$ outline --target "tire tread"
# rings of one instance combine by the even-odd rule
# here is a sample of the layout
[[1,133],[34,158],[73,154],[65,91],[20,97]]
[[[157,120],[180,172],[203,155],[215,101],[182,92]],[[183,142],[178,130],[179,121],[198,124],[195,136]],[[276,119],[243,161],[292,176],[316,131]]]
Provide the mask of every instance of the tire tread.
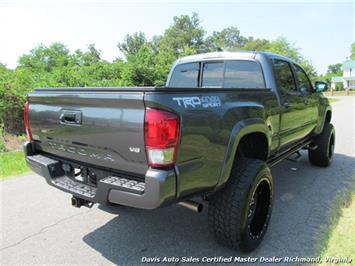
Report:
[[238,249],[244,251],[249,251],[251,248],[245,245],[240,232],[238,230],[241,226],[243,210],[244,209],[250,187],[253,183],[255,178],[260,170],[265,164],[263,161],[254,159],[242,158],[238,158],[235,162],[231,172],[231,176],[224,189],[218,192],[210,201],[208,213],[208,219],[210,231],[215,237],[218,242],[234,249]]
[[313,143],[318,146],[317,149],[313,150],[309,150],[308,154],[309,156],[309,160],[311,164],[318,166],[326,167],[330,165],[331,161],[328,157],[328,147],[329,135],[333,133],[334,128],[332,124],[328,123],[327,122],[324,126],[323,132],[319,135],[314,138]]

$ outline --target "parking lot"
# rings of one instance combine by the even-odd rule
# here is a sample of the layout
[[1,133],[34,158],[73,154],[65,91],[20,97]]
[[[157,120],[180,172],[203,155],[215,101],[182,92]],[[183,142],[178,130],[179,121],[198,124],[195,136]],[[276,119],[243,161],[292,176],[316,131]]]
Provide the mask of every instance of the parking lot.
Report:
[[[208,232],[207,221],[207,211],[197,214],[178,206],[174,206],[151,211],[139,210],[126,207],[115,208],[96,205],[92,208],[73,208],[70,203],[71,196],[47,185],[42,177],[31,174],[1,181],[1,264],[80,264],[105,265],[110,264],[129,265],[141,263],[143,258],[183,257],[246,256],[235,251],[219,246]],[[303,157],[299,162],[285,161],[274,167],[272,171],[275,182],[276,194],[273,214],[268,232],[260,247],[254,252],[248,255],[252,257],[293,256],[305,257],[315,255],[317,239],[327,221],[330,209],[336,197],[349,186],[354,173],[355,161],[355,129],[354,118],[355,97],[342,97],[340,101],[333,104],[333,122],[336,128],[336,152],[333,164],[328,168],[319,168],[309,164],[306,152],[302,152]]]

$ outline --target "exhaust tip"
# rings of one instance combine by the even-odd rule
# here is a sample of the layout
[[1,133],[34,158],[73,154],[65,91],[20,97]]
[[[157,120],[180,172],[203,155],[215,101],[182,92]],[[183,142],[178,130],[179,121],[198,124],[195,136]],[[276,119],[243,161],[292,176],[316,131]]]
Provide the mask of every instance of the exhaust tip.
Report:
[[203,208],[203,204],[190,200],[186,201],[182,201],[177,203],[179,205],[188,209],[197,213],[198,213],[202,212]]

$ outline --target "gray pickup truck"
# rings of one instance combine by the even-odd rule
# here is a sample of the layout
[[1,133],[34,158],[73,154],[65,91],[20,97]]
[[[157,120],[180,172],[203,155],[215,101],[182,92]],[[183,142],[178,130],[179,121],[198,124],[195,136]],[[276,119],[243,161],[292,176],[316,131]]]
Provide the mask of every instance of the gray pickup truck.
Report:
[[332,112],[328,100],[320,93],[328,88],[325,82],[316,82],[314,87],[303,69],[294,61],[276,54],[257,52],[218,52],[185,57],[178,60],[172,68],[165,87],[79,88],[53,88],[37,89],[28,95],[28,101],[25,106],[25,118],[28,140],[24,146],[27,161],[32,170],[44,177],[48,184],[73,195],[72,204],[77,207],[96,204],[123,205],[145,209],[152,209],[176,203],[199,212],[202,206],[198,199],[208,202],[208,222],[212,233],[221,244],[247,252],[256,248],[265,234],[273,207],[274,187],[270,167],[303,149],[308,149],[310,163],[320,166],[327,166],[331,163],[335,141],[335,132],[331,122]]

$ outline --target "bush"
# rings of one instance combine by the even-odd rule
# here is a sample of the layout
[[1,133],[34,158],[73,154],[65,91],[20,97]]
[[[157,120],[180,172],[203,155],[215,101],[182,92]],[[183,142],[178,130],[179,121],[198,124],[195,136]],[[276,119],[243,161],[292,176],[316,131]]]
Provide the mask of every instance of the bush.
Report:
[[0,117],[0,121],[3,125],[4,130],[8,133],[19,135],[23,134],[25,132],[24,119],[24,109],[25,97],[16,95],[8,94],[0,95],[1,99],[0,107],[1,113]]
[[4,141],[5,140],[0,139],[0,153],[8,151],[6,149],[6,145]]
[[336,89],[336,91],[340,91],[344,90],[344,88],[343,83],[336,83],[335,91]]
[[14,71],[6,68],[5,66],[0,64],[0,123],[2,130],[5,130],[5,132],[16,134],[22,134],[24,131],[23,115],[24,103],[26,99],[27,90],[25,89],[29,82],[32,78],[27,71],[18,70]]
[[4,138],[4,134],[1,123],[0,126],[0,153],[8,151],[6,149],[6,144]]

